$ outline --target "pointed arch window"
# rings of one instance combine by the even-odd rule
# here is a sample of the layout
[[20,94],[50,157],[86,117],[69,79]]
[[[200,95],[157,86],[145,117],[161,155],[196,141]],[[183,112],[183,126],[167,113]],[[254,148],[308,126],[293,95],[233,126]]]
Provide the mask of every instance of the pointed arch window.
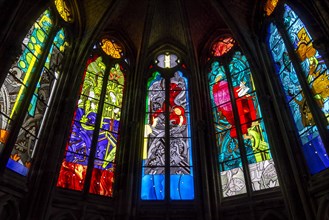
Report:
[[258,191],[275,187],[279,185],[278,179],[272,156],[264,122],[262,116],[261,109],[258,102],[257,93],[247,59],[238,49],[233,38],[229,36],[225,36],[220,38],[213,44],[211,52],[212,56],[209,62],[210,68],[208,75],[209,88],[212,108],[218,153],[222,197],[227,197],[244,194],[248,192]]
[[7,168],[25,176],[27,175],[30,168],[34,152],[43,127],[43,121],[47,113],[49,104],[51,103],[52,95],[60,75],[63,58],[65,49],[68,45],[66,34],[64,29],[54,25],[56,13],[50,8],[44,11],[32,26],[21,44],[21,52],[14,63],[11,66],[1,87],[0,100],[0,143],[1,163],[6,163]]
[[329,137],[328,129],[329,127],[329,78],[328,69],[323,58],[313,46],[313,40],[305,25],[296,13],[288,5],[281,2],[273,13],[274,21],[269,24],[267,42],[275,68],[276,73],[285,96],[286,103],[289,107],[291,116],[296,129],[296,133],[299,139],[299,145],[310,173],[315,174],[321,172],[329,167],[328,148],[324,147],[329,145],[328,137]]
[[165,53],[158,56],[156,62],[157,66],[151,68],[152,76],[148,79],[146,101],[144,139],[142,169],[141,200],[194,200],[194,187],[192,155],[192,147],[190,121],[190,114],[188,90],[188,81],[181,66],[178,57],[174,54]]
[[87,60],[82,83],[79,100],[78,100],[72,123],[71,130],[66,146],[65,157],[62,163],[58,179],[57,186],[63,188],[79,191],[83,191],[99,195],[113,197],[113,191],[114,175],[116,151],[120,133],[120,122],[125,82],[125,75],[127,72],[127,60],[122,46],[113,37],[107,37],[100,40],[93,48],[91,54]]

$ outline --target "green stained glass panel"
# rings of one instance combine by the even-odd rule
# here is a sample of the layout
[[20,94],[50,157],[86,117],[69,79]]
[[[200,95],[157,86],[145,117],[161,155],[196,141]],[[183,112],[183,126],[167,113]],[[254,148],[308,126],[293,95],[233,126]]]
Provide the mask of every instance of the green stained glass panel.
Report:
[[110,74],[109,79],[110,80],[117,83],[121,85],[124,85],[124,75],[119,64],[115,64],[110,70]]
[[121,109],[117,107],[110,104],[104,103],[103,111],[102,116],[105,117],[119,121],[120,121],[121,113]]
[[49,34],[53,26],[52,16],[51,15],[50,10],[46,10],[37,20],[36,22],[42,29],[45,33]]
[[68,43],[66,39],[64,30],[63,28],[58,31],[56,36],[55,36],[53,44],[59,49],[59,51],[63,53],[65,50],[66,46],[68,46]]
[[123,86],[116,83],[112,81],[108,81],[107,87],[107,91],[105,99],[105,103],[106,102],[115,106],[120,107],[122,106],[123,90]]

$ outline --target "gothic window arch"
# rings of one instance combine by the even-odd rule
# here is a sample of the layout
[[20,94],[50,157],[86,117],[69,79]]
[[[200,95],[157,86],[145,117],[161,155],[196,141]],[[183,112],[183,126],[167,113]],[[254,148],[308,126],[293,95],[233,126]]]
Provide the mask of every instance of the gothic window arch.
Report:
[[[0,103],[0,156],[1,164],[3,164],[9,169],[24,176],[28,174],[34,153],[43,128],[43,121],[47,114],[48,107],[51,103],[52,95],[61,74],[61,70],[64,54],[68,45],[67,34],[64,27],[65,21],[59,20],[59,15],[55,8],[51,6],[42,13],[29,30],[25,36],[21,45],[21,51],[14,62],[11,66],[4,81],[1,86]],[[71,13],[69,7],[67,13]]]
[[278,179],[270,148],[271,148],[267,135],[260,106],[258,102],[257,91],[254,83],[252,74],[247,60],[232,37],[228,35],[224,35],[216,40],[211,46],[210,57],[208,61],[208,82],[212,109],[216,143],[218,151],[218,155],[221,186],[221,193],[223,197],[228,197],[250,193],[279,186]]
[[141,200],[162,200],[166,201],[175,200],[194,200],[194,173],[192,157],[192,148],[190,118],[188,79],[186,75],[185,65],[180,63],[178,56],[173,53],[166,52],[157,56],[155,64],[151,66],[149,72],[151,76],[148,78],[147,85],[145,113],[144,141],[142,161]]
[[267,37],[267,43],[275,69],[276,74],[287,104],[290,110],[290,116],[292,119],[298,139],[298,146],[303,155],[310,174],[315,174],[321,172],[329,167],[328,147],[329,143],[328,139],[329,135],[328,131],[329,119],[329,82],[328,69],[325,61],[314,46],[312,37],[310,33],[300,17],[285,1],[279,1],[274,7],[270,16],[268,17],[269,21]]
[[67,141],[65,154],[58,177],[57,186],[63,188],[94,194],[111,197],[113,196],[113,190],[116,153],[119,144],[120,128],[120,123],[125,84],[125,79],[128,69],[128,61],[123,45],[111,36],[104,36],[101,40],[96,43],[92,49],[91,53],[87,60],[80,91],[80,95],[76,105],[74,116],[72,122],[70,134]]

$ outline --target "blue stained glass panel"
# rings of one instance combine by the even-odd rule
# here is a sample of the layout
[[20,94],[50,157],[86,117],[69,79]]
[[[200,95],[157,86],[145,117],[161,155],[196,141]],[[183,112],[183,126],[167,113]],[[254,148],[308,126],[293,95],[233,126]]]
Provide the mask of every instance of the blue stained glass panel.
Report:
[[[241,157],[237,139],[231,137],[230,133],[230,129],[229,131],[223,132],[216,134],[216,137],[219,150],[219,162],[223,162],[228,161],[235,159],[234,160]],[[230,169],[242,166],[240,162],[235,161],[235,162],[228,163],[232,165],[229,165]]]
[[164,200],[165,196],[165,175],[163,174],[156,174],[152,175],[148,174],[145,174],[145,168],[143,168],[142,175],[141,200]]
[[[146,100],[145,128],[144,133],[143,165],[142,172],[141,200],[164,200],[166,187],[168,187],[170,192],[169,199],[176,200],[190,200],[194,199],[194,181],[192,163],[192,147],[190,125],[189,103],[188,96],[188,84],[187,80],[180,71],[176,71],[170,80],[169,85],[169,97],[166,97],[166,84],[160,73],[156,72],[149,79],[147,84],[148,88]],[[165,173],[169,171],[170,185],[165,187]],[[166,161],[170,161],[170,170],[165,170]],[[169,132],[167,135],[166,122],[167,117],[169,122]],[[170,150],[170,158],[166,158],[165,153],[166,150]],[[164,141],[168,135],[170,139],[169,144]],[[166,108],[165,102],[170,105]],[[166,114],[167,109],[170,111]]]
[[[279,185],[276,172],[273,161],[271,159],[270,149],[262,117],[262,115],[258,101],[253,80],[246,57],[241,52],[236,51],[229,65],[229,73],[225,73],[223,67],[220,67],[218,62],[212,62],[211,71],[208,76],[212,105],[217,107],[213,110],[216,133],[217,146],[219,149],[219,162],[221,175],[222,193],[224,197],[232,196],[247,193],[242,162],[239,147],[245,147],[248,160],[248,164],[251,169],[249,174],[254,185],[253,190],[260,190],[274,187]],[[273,49],[278,53],[278,57],[282,57],[284,51],[279,43],[283,41],[278,38],[271,39],[276,41]],[[270,169],[272,175],[270,180],[257,185],[267,174]],[[239,120],[234,117],[231,101],[235,101]],[[237,128],[242,134],[242,139],[245,146],[240,146]],[[232,84],[232,92],[225,77],[230,77]],[[280,65],[280,61],[277,69],[281,69],[281,66],[285,67],[285,62]],[[240,126],[235,128],[236,122],[240,122]]]
[[285,11],[283,16],[284,18],[284,24],[286,28],[288,28],[295,23],[298,18],[298,16],[294,12],[289,6],[285,4],[284,7],[285,7]]
[[282,44],[277,42],[282,41],[282,37],[281,36],[278,32],[278,30],[276,26],[272,23],[270,23],[268,32],[269,32],[268,40],[270,49],[272,50],[277,44]]
[[220,66],[219,62],[216,61],[211,64],[211,70],[208,75],[208,80],[210,85],[212,85],[216,83],[217,82],[222,79],[224,80],[226,78],[224,66]]
[[[272,57],[276,66],[276,71],[280,78],[281,85],[285,93],[286,100],[289,105],[302,145],[302,151],[311,174],[317,173],[329,167],[327,153],[325,152],[321,138],[317,132],[309,132],[312,131],[318,131],[307,101],[303,92],[297,76],[297,74],[289,58],[286,47],[283,43],[278,44],[282,49],[278,50],[278,46],[273,47],[273,39],[282,38],[276,28],[272,23],[269,28],[269,34],[276,35],[268,38],[268,43],[271,50]],[[297,54],[301,60],[301,65],[307,80],[309,82],[312,92],[316,94],[314,97],[322,108],[325,113],[329,111],[329,107],[325,106],[326,98],[321,97],[322,92],[324,91],[323,80],[316,81],[325,75],[326,66],[320,62],[321,58],[312,46],[311,38],[301,21],[289,6],[285,5],[286,10],[284,16],[285,25],[291,40],[294,45]],[[277,63],[285,64],[285,68],[279,67],[279,69]],[[308,147],[309,145],[312,145],[312,148]],[[283,52],[278,53],[278,51],[285,51]],[[314,152],[322,152],[319,154]],[[306,74],[307,71],[311,74]]]
[[[230,75],[234,75],[243,71],[249,69],[249,64],[246,58],[240,51],[236,51],[229,65],[229,67]],[[240,76],[243,76],[243,74],[240,74]]]
[[[317,103],[325,115],[329,115],[329,107],[323,105],[329,98],[329,91],[328,87],[329,83],[329,77],[327,71],[327,67],[323,59],[316,49],[313,47],[312,38],[306,27],[294,11],[287,5],[285,5],[285,20],[289,20],[290,18],[294,18],[294,22],[287,30],[289,36],[291,41],[294,46],[295,51],[300,60],[302,68],[306,77],[306,79]],[[320,80],[315,80],[316,78],[320,78]]]
[[[109,76],[108,82],[104,82],[104,75],[107,68],[101,56],[93,55],[88,58],[83,82],[81,86],[80,96],[77,105],[66,150],[66,159],[62,164],[57,186],[75,190],[82,190],[83,184],[81,179],[76,179],[77,172],[83,178],[86,174],[84,170],[88,165],[88,157],[92,148],[96,148],[92,174],[90,184],[89,193],[105,196],[113,196],[114,171],[115,167],[115,159],[119,136],[120,119],[122,100],[124,88],[120,83],[124,84],[124,75],[121,71],[120,66],[116,64],[112,66],[108,72]],[[96,146],[92,146],[95,127],[97,120],[100,120],[100,124]],[[105,100],[100,116],[98,113],[100,109],[98,108],[101,95],[105,94]],[[106,92],[101,91],[106,83]],[[63,42],[61,39],[56,42]],[[75,186],[79,183],[79,187]]]
[[[189,175],[179,174],[181,175],[176,175],[174,174],[170,175],[170,198],[173,200],[193,200],[194,198],[194,184],[193,169],[190,167],[188,167],[190,174]],[[171,170],[171,173],[173,173],[176,171]],[[172,168],[170,169],[174,169],[176,168]]]
[[[117,145],[118,139],[118,134],[112,133],[104,130],[100,130],[99,134],[98,141],[96,149],[96,153],[95,157],[99,159],[107,161],[114,162],[115,158]],[[104,165],[104,169],[106,167],[105,163]]]
[[329,166],[329,158],[327,153],[324,147],[324,145],[319,134],[315,131],[313,130],[317,128],[315,126],[308,131],[304,134],[301,137],[303,144],[302,150],[305,156],[307,165],[311,173],[311,174],[315,174],[319,172],[328,168]]

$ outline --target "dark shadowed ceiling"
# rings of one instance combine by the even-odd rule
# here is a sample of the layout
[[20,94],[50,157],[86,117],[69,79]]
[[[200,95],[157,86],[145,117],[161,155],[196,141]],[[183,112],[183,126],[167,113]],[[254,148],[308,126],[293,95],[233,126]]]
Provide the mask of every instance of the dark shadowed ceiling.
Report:
[[125,35],[133,42],[135,48],[151,49],[162,43],[174,43],[184,49],[189,47],[194,49],[198,48],[200,44],[203,44],[207,35],[211,34],[216,30],[228,30],[228,27],[217,11],[213,9],[212,1],[206,0],[139,0],[137,1],[120,1],[116,3],[115,9],[112,14],[107,25],[109,27],[120,28]]
[[249,36],[251,32],[252,17],[259,0],[164,0],[119,0],[115,1],[105,0],[83,0],[83,6],[85,9],[85,14],[86,32],[91,31],[94,27],[98,27],[102,26],[102,30],[111,30],[120,31],[122,35],[126,37],[135,52],[137,56],[144,56],[157,49],[162,45],[167,44],[174,45],[183,51],[190,54],[192,53],[199,54],[208,41],[221,34],[228,33],[232,33],[238,42],[245,41]]

